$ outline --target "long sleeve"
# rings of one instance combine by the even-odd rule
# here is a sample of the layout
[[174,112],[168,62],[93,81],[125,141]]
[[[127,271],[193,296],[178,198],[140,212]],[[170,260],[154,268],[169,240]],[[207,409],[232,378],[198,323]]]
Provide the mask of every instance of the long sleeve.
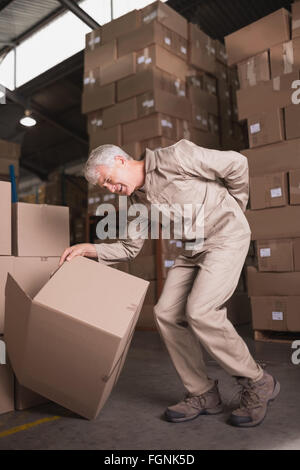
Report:
[[246,157],[239,153],[234,151],[223,151],[207,149],[200,147],[193,143],[187,140],[182,140],[176,149],[176,154],[177,160],[184,173],[193,176],[198,176],[213,181],[219,179],[223,180],[225,186],[229,192],[236,200],[244,212],[245,212],[249,196],[249,182],[248,161]]

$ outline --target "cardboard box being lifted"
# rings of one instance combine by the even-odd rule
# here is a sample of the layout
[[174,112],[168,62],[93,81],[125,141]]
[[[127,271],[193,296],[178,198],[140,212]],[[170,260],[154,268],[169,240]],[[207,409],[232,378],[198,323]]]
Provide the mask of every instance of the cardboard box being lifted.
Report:
[[282,8],[226,36],[225,37],[225,43],[228,56],[228,65],[230,66],[236,64],[270,48],[275,45],[290,40],[290,23],[289,13],[286,9]]
[[0,181],[0,209],[1,219],[0,242],[0,256],[7,255],[11,255],[11,183],[7,182]]
[[59,257],[69,245],[70,236],[69,231],[69,208],[61,206],[38,204],[34,204],[18,202],[13,204],[13,231],[13,254],[16,256]]
[[[120,375],[149,283],[113,268],[82,257],[77,257],[60,268],[33,299],[29,296],[10,275],[6,287],[5,335],[8,355],[17,378],[22,385],[88,419],[94,419],[103,407]],[[115,286],[118,286],[118,296],[115,295]]]

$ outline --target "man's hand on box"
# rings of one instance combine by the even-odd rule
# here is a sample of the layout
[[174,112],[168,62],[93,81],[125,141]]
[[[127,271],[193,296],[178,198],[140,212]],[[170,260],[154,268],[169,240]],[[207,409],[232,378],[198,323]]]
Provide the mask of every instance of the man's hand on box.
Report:
[[81,244],[77,244],[73,246],[67,248],[62,255],[59,262],[59,266],[61,266],[64,262],[65,261],[69,261],[75,257],[78,256],[83,256],[93,258],[97,258],[97,252],[95,246],[92,244],[87,243],[83,243]]

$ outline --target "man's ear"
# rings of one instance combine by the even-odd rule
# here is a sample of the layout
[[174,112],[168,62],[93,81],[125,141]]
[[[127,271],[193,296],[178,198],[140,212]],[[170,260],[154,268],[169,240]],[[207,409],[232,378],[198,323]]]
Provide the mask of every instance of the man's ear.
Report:
[[115,158],[115,160],[119,161],[120,163],[124,165],[126,162],[125,156],[124,158],[122,155],[116,155]]

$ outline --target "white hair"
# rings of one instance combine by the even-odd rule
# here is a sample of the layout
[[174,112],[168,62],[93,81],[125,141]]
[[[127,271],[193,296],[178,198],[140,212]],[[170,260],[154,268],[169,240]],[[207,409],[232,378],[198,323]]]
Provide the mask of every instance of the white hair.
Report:
[[85,165],[84,175],[88,182],[94,185],[96,185],[100,176],[100,173],[98,167],[100,165],[104,165],[109,167],[113,167],[115,163],[115,156],[120,155],[129,160],[133,160],[134,159],[130,156],[123,150],[119,147],[115,145],[110,144],[106,144],[98,147],[91,152],[87,161]]

